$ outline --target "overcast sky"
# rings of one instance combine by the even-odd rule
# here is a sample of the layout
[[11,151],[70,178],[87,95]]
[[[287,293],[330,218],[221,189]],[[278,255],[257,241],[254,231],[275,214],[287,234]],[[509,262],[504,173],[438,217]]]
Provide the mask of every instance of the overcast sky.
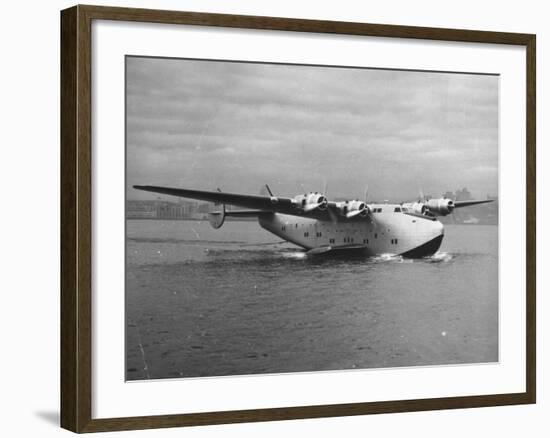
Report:
[[225,191],[257,194],[263,184],[268,183],[276,195],[293,196],[306,190],[320,191],[327,180],[329,197],[363,197],[364,187],[368,185],[370,199],[401,201],[417,198],[419,187],[427,194],[438,196],[447,190],[468,187],[476,197],[484,197],[498,192],[498,77],[481,75],[380,70],[127,57],[127,199],[154,199],[158,195],[132,190],[132,184],[150,184],[209,190],[219,187]]

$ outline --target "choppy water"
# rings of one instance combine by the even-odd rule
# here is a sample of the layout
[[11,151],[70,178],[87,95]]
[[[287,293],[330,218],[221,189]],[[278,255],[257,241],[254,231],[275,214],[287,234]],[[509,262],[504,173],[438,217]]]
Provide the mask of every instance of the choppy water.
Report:
[[367,259],[358,256],[331,258],[309,257],[290,244],[275,244],[279,239],[263,230],[254,222],[228,222],[219,230],[212,230],[207,222],[129,220],[127,224],[126,312],[127,330],[126,379],[189,377],[466,363],[493,362],[498,360],[498,230],[496,226],[448,225],[440,252],[427,259],[409,260],[390,255]]

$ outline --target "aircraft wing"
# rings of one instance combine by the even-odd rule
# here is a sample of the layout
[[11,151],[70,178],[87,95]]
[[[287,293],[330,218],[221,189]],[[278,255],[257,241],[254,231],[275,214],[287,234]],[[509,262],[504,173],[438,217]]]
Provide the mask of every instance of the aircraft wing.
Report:
[[495,200],[487,199],[489,200],[481,200],[461,201],[455,201],[454,203],[454,207],[456,208],[465,207],[469,206],[482,204],[492,202]]
[[270,196],[237,194],[218,191],[204,191],[146,185],[133,185],[135,189],[174,196],[237,206],[249,209],[254,209],[257,213],[258,211],[279,213],[317,218],[321,215],[328,216],[327,212],[316,211],[307,213],[295,206],[293,199],[289,198]]

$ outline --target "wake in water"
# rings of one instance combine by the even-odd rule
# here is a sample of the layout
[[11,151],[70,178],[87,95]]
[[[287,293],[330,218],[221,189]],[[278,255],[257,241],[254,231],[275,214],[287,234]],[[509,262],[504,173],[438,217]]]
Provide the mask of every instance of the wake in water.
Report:
[[389,253],[379,255],[371,257],[370,259],[375,262],[379,262],[408,263],[423,261],[431,263],[436,263],[449,262],[455,258],[453,254],[446,252],[437,252],[430,256],[424,257],[419,259],[405,258],[400,255],[393,254]]
[[389,253],[385,253],[383,254],[382,254],[370,257],[371,260],[375,262],[392,262],[401,263],[405,260],[402,256],[395,254]]
[[283,258],[292,259],[303,259],[308,256],[307,255],[305,251],[287,250],[288,251],[280,252],[280,254]]
[[439,251],[437,252],[431,256],[425,258],[425,260],[434,263],[449,262],[454,259],[454,255],[450,253],[446,252],[441,252]]
[[453,254],[446,252],[437,252],[433,255],[417,259],[403,257],[403,256],[391,253],[386,253],[374,256],[361,255],[356,253],[336,252],[317,255],[308,255],[305,251],[286,248],[274,251],[274,254],[290,259],[305,259],[303,258],[318,259],[322,258],[325,259],[346,259],[353,260],[364,259],[365,261],[377,263],[412,263],[417,262],[440,263],[444,263],[452,261],[455,258]]
[[205,249],[205,253],[210,256],[221,256],[225,255],[233,257],[235,253],[239,253],[241,258],[243,257],[272,259],[303,260],[317,261],[326,260],[350,260],[358,261],[362,260],[372,263],[394,263],[405,264],[422,262],[433,263],[444,263],[452,261],[455,256],[448,252],[437,252],[430,256],[416,259],[403,257],[403,256],[391,253],[386,253],[374,256],[368,256],[363,253],[357,252],[353,252],[337,251],[320,254],[308,255],[305,250],[296,248],[281,247],[288,242],[282,241],[277,242],[271,242],[251,244],[242,244],[237,247],[229,249],[227,247],[221,248],[209,248]]

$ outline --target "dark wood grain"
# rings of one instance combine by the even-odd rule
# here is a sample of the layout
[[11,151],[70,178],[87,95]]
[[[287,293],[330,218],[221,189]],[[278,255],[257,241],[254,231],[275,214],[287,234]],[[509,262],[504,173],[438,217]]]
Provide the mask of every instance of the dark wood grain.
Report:
[[[535,74],[536,40],[534,35],[527,34],[342,22],[283,18],[87,6],[76,6],[61,12],[61,426],[76,432],[89,432],[294,419],[493,406],[534,403],[536,398],[536,158],[535,148],[536,78]],[[92,419],[92,218],[91,77],[91,22],[96,19],[194,25],[384,37],[517,45],[526,46],[527,159],[526,304],[526,391],[521,393],[313,406],[138,417]]]
[[173,415],[115,418],[92,420],[81,432],[94,432],[135,429],[145,429],[205,425],[224,424],[248,422],[277,421],[282,420],[348,416],[433,410],[468,408],[510,405],[528,404],[532,402],[526,393],[510,394],[425,399],[327,405],[282,408],[202,413]]
[[82,7],[74,7],[62,12],[61,17],[61,417],[61,426],[74,431],[82,431],[91,419],[91,329],[91,275],[92,271],[91,224],[91,67],[91,22],[82,11]]
[[531,35],[527,34],[471,30],[408,26],[398,25],[360,23],[257,16],[174,11],[94,6],[81,6],[83,12],[96,19],[148,22],[239,28],[339,34],[401,38],[473,42],[502,44],[525,45],[529,42]]
[[526,92],[526,163],[527,167],[526,184],[527,189],[526,198],[527,207],[526,212],[526,315],[526,390],[532,403],[536,403],[536,36],[532,34],[526,44],[526,77],[527,81]]
[[61,342],[60,347],[61,373],[60,377],[61,385],[60,403],[62,427],[72,430],[78,430],[76,419],[76,407],[78,403],[78,385],[77,362],[76,354],[78,337],[76,295],[76,270],[75,261],[77,257],[76,240],[77,236],[76,209],[77,188],[76,183],[76,140],[77,116],[76,105],[77,101],[76,70],[77,51],[76,47],[77,11],[75,7],[63,12],[61,19],[61,67],[60,71],[61,81],[61,98],[60,102],[61,118],[61,173],[60,177],[61,185],[61,227],[60,231],[61,239],[60,253],[61,257]]

